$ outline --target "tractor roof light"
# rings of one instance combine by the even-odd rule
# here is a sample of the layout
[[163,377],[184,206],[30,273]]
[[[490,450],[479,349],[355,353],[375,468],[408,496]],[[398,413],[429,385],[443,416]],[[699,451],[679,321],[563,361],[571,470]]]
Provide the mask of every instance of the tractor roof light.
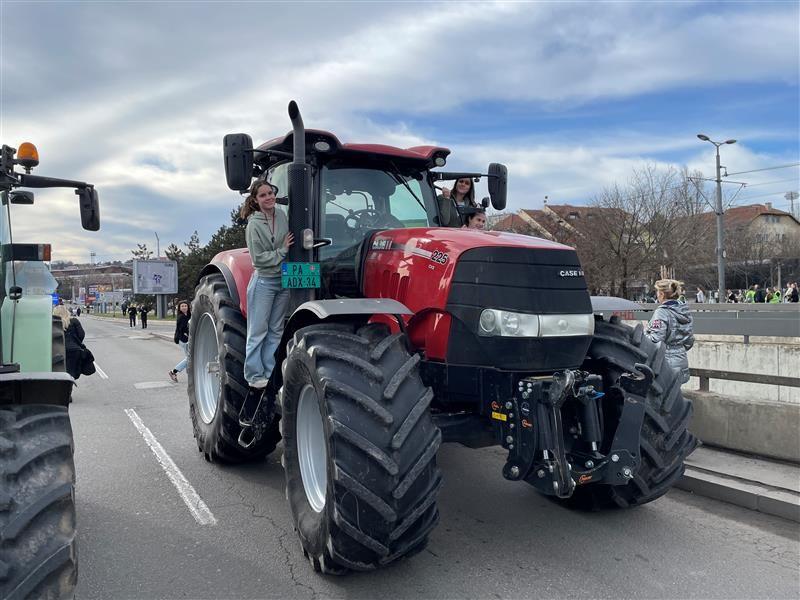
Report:
[[27,142],[23,142],[19,147],[17,152],[16,161],[19,164],[28,172],[39,164],[39,156],[38,151],[34,144]]

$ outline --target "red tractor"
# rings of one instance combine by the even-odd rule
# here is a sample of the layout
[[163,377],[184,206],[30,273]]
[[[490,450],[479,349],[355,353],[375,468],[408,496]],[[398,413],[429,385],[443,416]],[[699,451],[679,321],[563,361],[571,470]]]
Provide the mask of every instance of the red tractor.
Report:
[[441,442],[457,442],[474,448],[499,444],[509,451],[502,473],[506,479],[524,481],[568,506],[591,509],[640,505],[662,496],[682,476],[685,458],[698,444],[688,428],[693,406],[682,396],[678,374],[665,362],[664,347],[650,342],[640,325],[634,328],[593,313],[600,309],[630,308],[623,300],[605,298],[606,306],[594,308],[575,250],[567,246],[523,235],[439,226],[457,206],[437,201],[435,182],[468,177],[487,177],[492,206],[501,211],[506,205],[506,167],[491,163],[487,174],[442,172],[449,149],[429,146],[402,149],[383,145],[343,144],[329,132],[305,129],[296,103],[288,105],[293,131],[256,147],[245,133],[224,136],[226,179],[231,190],[246,191],[254,177],[265,178],[287,193],[289,228],[297,238],[282,268],[283,286],[291,288],[291,307],[267,392],[252,402],[243,374],[246,334],[246,288],[253,270],[247,249],[222,252],[202,271],[193,302],[188,366],[190,411],[198,447],[209,461],[233,463],[265,457],[282,438],[286,493],[301,544],[315,570],[330,573],[374,569],[421,550],[438,520],[437,497],[443,481],[435,459]]

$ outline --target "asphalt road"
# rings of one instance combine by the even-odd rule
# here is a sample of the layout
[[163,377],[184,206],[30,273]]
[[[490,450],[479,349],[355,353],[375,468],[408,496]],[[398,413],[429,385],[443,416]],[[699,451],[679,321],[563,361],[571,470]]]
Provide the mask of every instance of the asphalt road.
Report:
[[[185,373],[177,385],[168,381],[167,372],[182,356],[178,346],[154,333],[172,334],[172,324],[151,322],[148,330],[132,330],[124,322],[82,317],[88,344],[103,373],[81,378],[70,409],[75,434],[79,541],[79,598],[726,598],[795,598],[799,597],[800,531],[797,524],[676,490],[656,502],[634,510],[586,514],[567,511],[545,499],[527,485],[502,479],[503,453],[497,449],[473,450],[446,444],[438,455],[446,480],[440,499],[441,520],[426,551],[381,571],[336,578],[316,575],[302,554],[285,498],[279,449],[263,463],[228,468],[206,462],[196,448],[189,421]],[[201,526],[192,514],[129,415],[137,415],[209,509],[217,523]]]

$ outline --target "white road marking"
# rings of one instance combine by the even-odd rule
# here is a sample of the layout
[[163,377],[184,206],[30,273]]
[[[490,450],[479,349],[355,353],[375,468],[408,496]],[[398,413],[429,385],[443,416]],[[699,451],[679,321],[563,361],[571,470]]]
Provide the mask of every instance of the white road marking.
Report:
[[95,367],[97,372],[101,378],[105,379],[109,379],[108,375],[105,373],[95,361],[94,364]]
[[171,382],[167,381],[152,381],[148,382],[139,382],[134,384],[135,389],[153,389],[169,387],[173,387],[175,385]]
[[194,518],[201,525],[217,525],[217,520],[213,514],[152,433],[144,424],[134,409],[125,409],[125,412],[151,449],[160,464],[175,487]]

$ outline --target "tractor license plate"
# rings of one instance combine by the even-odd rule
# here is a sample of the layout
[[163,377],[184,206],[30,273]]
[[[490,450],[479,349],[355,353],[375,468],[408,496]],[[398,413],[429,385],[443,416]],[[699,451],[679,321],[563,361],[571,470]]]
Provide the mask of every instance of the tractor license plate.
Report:
[[295,289],[318,288],[321,286],[320,279],[320,267],[319,263],[290,263],[283,263],[281,275],[282,281],[282,288],[287,289]]

